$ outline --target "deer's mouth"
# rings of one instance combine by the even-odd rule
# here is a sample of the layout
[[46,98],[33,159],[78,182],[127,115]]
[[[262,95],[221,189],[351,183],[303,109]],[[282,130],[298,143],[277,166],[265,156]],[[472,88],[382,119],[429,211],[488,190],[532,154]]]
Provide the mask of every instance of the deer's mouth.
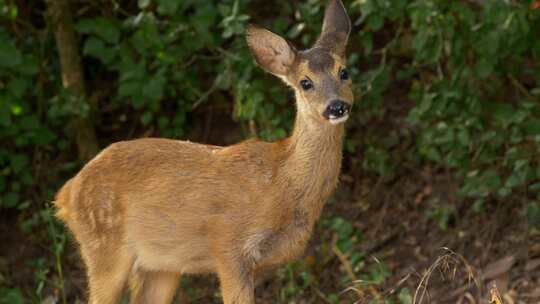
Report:
[[330,116],[329,119],[328,119],[331,124],[336,125],[345,122],[347,119],[348,121],[349,116],[347,113],[346,115],[339,117],[334,117]]

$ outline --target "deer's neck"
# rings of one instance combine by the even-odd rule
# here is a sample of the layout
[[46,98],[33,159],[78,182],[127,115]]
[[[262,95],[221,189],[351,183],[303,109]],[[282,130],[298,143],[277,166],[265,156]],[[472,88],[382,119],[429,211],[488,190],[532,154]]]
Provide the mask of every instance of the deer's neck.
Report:
[[324,122],[316,122],[310,117],[305,116],[299,111],[296,118],[294,130],[291,137],[286,140],[286,156],[282,164],[281,173],[288,191],[293,192],[291,197],[296,212],[306,215],[311,224],[319,218],[323,205],[336,187],[341,166],[342,152],[342,143],[344,131],[343,123],[337,126]]

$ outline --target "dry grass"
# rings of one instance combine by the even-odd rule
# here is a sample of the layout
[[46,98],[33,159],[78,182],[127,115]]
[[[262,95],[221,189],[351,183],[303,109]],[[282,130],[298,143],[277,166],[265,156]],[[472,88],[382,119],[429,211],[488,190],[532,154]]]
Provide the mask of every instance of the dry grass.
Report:
[[477,279],[473,268],[464,257],[448,248],[445,247],[441,249],[445,252],[437,258],[424,273],[420,280],[413,297],[413,304],[419,304],[424,303],[424,299],[426,299],[428,303],[431,302],[429,294],[429,284],[433,274],[437,270],[444,279],[451,281],[456,280],[456,276],[461,269],[467,276],[466,280],[468,286],[472,284],[481,292],[481,285]]
[[[434,295],[430,295],[430,284],[438,274],[437,279],[442,279],[446,282],[461,282],[465,280],[464,286],[452,292],[459,300],[455,303],[486,304],[504,304],[496,285],[494,283],[489,289],[489,293],[485,293],[482,287],[482,283],[478,278],[479,276],[475,270],[464,257],[448,248],[442,247],[442,252],[432,264],[420,275],[414,272],[411,272],[398,281],[391,289],[384,292],[379,291],[372,283],[361,280],[352,281],[355,285],[347,288],[341,293],[354,292],[360,297],[354,304],[371,303],[384,303],[384,300],[395,295],[406,283],[412,280],[419,280],[414,284],[417,286],[412,297],[412,304],[435,303],[448,303],[448,299],[442,299],[443,295],[439,292]],[[477,296],[475,297],[471,294],[471,290],[476,290]],[[357,285],[364,285],[358,289]],[[380,263],[375,257],[376,263]]]

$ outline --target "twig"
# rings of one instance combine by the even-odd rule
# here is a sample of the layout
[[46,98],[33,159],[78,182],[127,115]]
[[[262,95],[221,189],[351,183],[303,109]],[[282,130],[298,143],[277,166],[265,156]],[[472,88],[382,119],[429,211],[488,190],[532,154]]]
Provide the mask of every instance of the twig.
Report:
[[531,99],[535,99],[535,97],[529,93],[529,92],[513,75],[509,74],[507,74],[507,76],[511,81],[514,86],[523,94],[529,98]]
[[[345,269],[346,272],[352,282],[358,282],[358,280],[354,273],[353,269],[351,264],[347,258],[337,246],[337,241],[335,237],[332,243],[332,250],[339,260]],[[363,297],[364,295],[363,291],[360,290],[356,288],[354,288],[348,287],[344,292],[351,290],[353,290],[357,293],[359,297]]]
[[197,108],[201,104],[206,101],[211,94],[216,91],[217,87],[216,81],[214,79],[214,82],[209,90],[202,94],[199,98],[193,105],[191,109],[193,110]]
[[330,304],[334,303],[332,302],[317,288],[313,287],[313,289],[317,295],[318,296],[325,302]]
[[336,244],[333,244],[332,249],[333,251],[336,255],[345,269],[345,270],[351,281],[358,281],[353,271],[352,266],[346,257],[337,246]]

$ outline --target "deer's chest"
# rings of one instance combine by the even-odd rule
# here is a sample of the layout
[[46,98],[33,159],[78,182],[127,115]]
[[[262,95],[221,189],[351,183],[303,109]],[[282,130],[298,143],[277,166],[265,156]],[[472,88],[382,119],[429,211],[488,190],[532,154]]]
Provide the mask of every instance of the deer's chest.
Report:
[[244,247],[244,253],[252,259],[258,268],[270,268],[280,266],[302,255],[311,236],[314,224],[313,220],[306,210],[300,208],[296,208],[287,222],[281,228],[264,230],[252,235],[247,241]]
[[254,236],[254,239],[259,239],[258,243],[250,248],[249,253],[257,268],[260,269],[265,269],[280,266],[299,257],[303,253],[311,234],[311,228],[307,227],[300,228],[294,227],[286,231],[276,232],[264,232],[257,236]]

